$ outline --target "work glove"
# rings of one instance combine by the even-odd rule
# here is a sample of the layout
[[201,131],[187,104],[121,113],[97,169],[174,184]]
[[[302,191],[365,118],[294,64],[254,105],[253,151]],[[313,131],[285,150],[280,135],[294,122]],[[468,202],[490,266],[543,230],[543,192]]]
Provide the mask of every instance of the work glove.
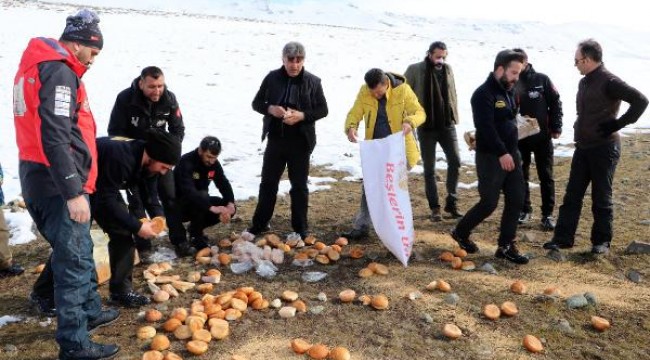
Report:
[[598,129],[599,134],[603,137],[606,138],[610,136],[613,133],[619,130],[625,126],[620,122],[615,120],[610,120],[599,124]]

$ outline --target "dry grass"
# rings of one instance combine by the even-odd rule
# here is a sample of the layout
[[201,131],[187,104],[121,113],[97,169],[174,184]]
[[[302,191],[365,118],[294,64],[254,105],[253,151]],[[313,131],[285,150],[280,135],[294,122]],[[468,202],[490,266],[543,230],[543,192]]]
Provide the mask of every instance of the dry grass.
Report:
[[[374,237],[364,245],[367,256],[357,261],[344,256],[336,265],[318,265],[307,270],[328,272],[326,280],[316,283],[304,283],[300,277],[302,270],[286,264],[273,280],[265,280],[252,273],[236,276],[226,269],[214,293],[245,285],[253,286],[268,299],[276,298],[286,289],[296,290],[309,307],[322,305],[325,309],[321,315],[301,314],[289,320],[282,319],[272,310],[250,311],[240,320],[231,325],[231,335],[223,341],[213,342],[204,358],[228,359],[235,354],[251,359],[302,359],[288,348],[290,340],[300,336],[313,343],[321,342],[331,347],[341,345],[349,348],[353,359],[515,359],[650,359],[650,286],[650,256],[624,255],[624,248],[633,240],[648,241],[649,227],[639,221],[650,219],[649,184],[644,174],[649,170],[650,139],[642,135],[625,139],[622,159],[615,178],[615,237],[611,254],[600,259],[586,254],[590,248],[588,238],[591,222],[590,201],[586,199],[576,248],[567,253],[568,261],[561,264],[547,258],[540,244],[550,239],[550,234],[539,231],[536,220],[519,230],[535,237],[533,242],[520,242],[522,250],[535,256],[528,266],[516,266],[493,257],[500,210],[477,228],[474,237],[482,251],[470,257],[478,266],[491,262],[498,271],[497,275],[452,270],[438,259],[440,252],[454,249],[454,243],[445,233],[455,224],[450,219],[434,224],[427,220],[428,213],[421,176],[412,176],[410,182],[417,240],[409,267],[405,269]],[[0,359],[53,359],[57,353],[53,324],[42,328],[25,301],[36,276],[28,273],[23,276],[0,281],[0,308],[3,314],[27,316],[32,320],[0,327],[0,343],[18,346],[18,352],[6,353],[0,348]],[[338,232],[347,229],[358,206],[360,186],[355,183],[339,182],[329,191],[311,194],[310,219],[313,232],[328,243],[333,242]],[[140,359],[147,344],[135,338],[135,330],[144,323],[135,310],[124,310],[117,325],[99,330],[93,339],[100,342],[118,342],[123,349],[117,359]],[[569,311],[563,301],[540,303],[534,297],[550,285],[559,286],[564,297],[589,291],[598,296],[598,306]],[[357,304],[342,304],[334,298],[344,288],[354,289],[359,294],[386,294],[390,300],[390,310],[378,312]],[[43,240],[15,247],[15,258],[30,268],[44,260],[50,250]],[[482,306],[488,303],[499,304],[507,300],[517,302],[520,312],[519,316],[491,321],[480,315]],[[429,281],[445,278],[461,298],[454,308],[443,301],[445,294],[424,290]],[[274,230],[282,235],[289,230],[289,199],[281,198],[273,222]],[[557,203],[561,203],[570,161],[559,157],[556,161]],[[356,275],[359,270],[373,260],[390,266],[390,274],[362,279]],[[544,340],[545,352],[541,355],[531,355],[520,345],[525,334],[532,334]],[[455,342],[441,338],[440,329],[447,322],[455,323],[462,329],[464,336]],[[209,230],[215,241],[249,225],[245,221]],[[614,326],[606,333],[596,333],[588,321],[593,314],[608,318]],[[460,191],[461,209],[466,210],[477,201],[476,189]],[[198,294],[188,293],[168,304],[163,313],[167,314],[175,306],[187,306]],[[528,294],[516,295],[508,290],[514,279],[522,279],[528,286]],[[175,265],[174,273],[185,274],[188,270],[201,267],[185,260]],[[562,333],[554,326],[560,318],[568,320],[574,330],[573,334]],[[240,204],[240,218],[250,219],[255,203],[244,202]],[[624,275],[633,268],[645,277],[640,284],[631,283]],[[190,359],[181,341],[172,341],[172,350]],[[312,173],[340,178],[345,175],[316,169]],[[536,188],[532,193],[535,210],[539,216],[539,192]],[[414,302],[406,297],[412,291],[421,291],[423,296]],[[322,290],[330,299],[323,304],[314,298]],[[461,181],[474,182],[474,175],[462,172]],[[143,279],[136,273],[136,286],[143,291]],[[432,324],[422,320],[425,313],[432,317]],[[104,286],[100,290],[105,299],[108,290]],[[166,246],[167,240],[156,240]]]

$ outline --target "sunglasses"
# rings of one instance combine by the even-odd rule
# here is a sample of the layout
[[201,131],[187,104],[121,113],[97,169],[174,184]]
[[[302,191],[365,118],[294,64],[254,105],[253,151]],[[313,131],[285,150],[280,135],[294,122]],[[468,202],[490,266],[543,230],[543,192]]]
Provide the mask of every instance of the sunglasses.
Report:
[[574,65],[577,65],[582,62],[587,58],[585,57],[578,59],[574,59]]

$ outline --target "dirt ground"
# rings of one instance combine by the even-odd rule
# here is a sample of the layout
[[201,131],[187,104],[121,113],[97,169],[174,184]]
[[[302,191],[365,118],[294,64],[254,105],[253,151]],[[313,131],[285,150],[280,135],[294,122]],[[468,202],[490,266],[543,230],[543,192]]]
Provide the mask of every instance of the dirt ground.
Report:
[[[353,244],[343,248],[342,259],[331,265],[317,265],[304,269],[290,265],[287,259],[274,279],[264,279],[252,272],[236,275],[226,267],[220,267],[223,276],[211,294],[217,294],[243,286],[252,286],[271,302],[286,290],[296,291],[309,309],[322,306],[321,314],[299,313],[294,318],[282,319],[276,309],[248,310],[241,319],[230,323],[231,334],[224,340],[212,340],[204,359],[231,359],[234,354],[246,359],[304,359],[308,356],[292,353],[289,343],[298,336],[312,343],[347,347],[355,359],[650,359],[650,255],[625,255],[625,249],[632,240],[649,241],[650,191],[646,175],[650,169],[650,138],[646,134],[625,138],[622,158],[615,177],[614,193],[615,211],[615,234],[611,254],[598,258],[590,255],[589,231],[592,220],[588,195],[585,201],[575,249],[565,252],[567,260],[559,263],[549,258],[540,246],[552,236],[539,228],[539,188],[532,190],[536,217],[529,224],[520,227],[520,250],[533,256],[529,265],[519,266],[493,258],[501,208],[476,229],[473,236],[481,249],[480,253],[468,256],[478,267],[489,261],[498,272],[494,275],[479,271],[453,270],[438,258],[443,251],[454,250],[454,243],[447,234],[455,222],[448,218],[438,223],[429,222],[422,175],[412,175],[409,179],[417,240],[409,266],[405,268],[373,237],[360,245],[366,252],[362,259],[353,259],[346,254]],[[42,320],[30,309],[27,298],[36,275],[29,271],[20,277],[0,280],[0,313],[22,316],[29,320],[0,327],[0,359],[54,359],[58,350],[54,338],[55,322],[41,326]],[[309,215],[312,231],[323,243],[332,244],[340,231],[347,230],[358,207],[360,184],[340,180],[329,190],[311,194]],[[135,337],[137,329],[146,324],[142,316],[143,309],[158,307],[165,321],[174,307],[187,307],[202,295],[191,290],[170,302],[135,310],[125,308],[116,324],[99,330],[93,336],[94,341],[118,343],[123,349],[116,359],[140,359],[150,343]],[[390,303],[388,310],[378,311],[358,303],[344,304],[338,300],[338,293],[348,287],[358,294],[386,294]],[[40,238],[37,242],[14,247],[14,257],[29,268],[43,262],[49,253],[48,245]],[[245,229],[254,209],[255,201],[239,202],[241,221],[208,229],[214,242]],[[482,307],[489,303],[499,304],[512,300],[520,308],[517,316],[491,321],[482,316]],[[289,230],[289,196],[278,199],[272,228],[283,237]],[[556,158],[556,215],[564,193],[570,164],[570,158]],[[446,293],[426,290],[425,286],[436,279],[445,279],[460,298],[455,306],[445,303]],[[595,293],[597,304],[574,310],[568,308],[564,300],[569,296],[587,292]],[[359,278],[358,271],[373,261],[389,266],[389,275]],[[191,270],[206,270],[208,266],[198,265],[188,258],[173,263],[171,274],[185,275]],[[540,338],[545,348],[542,354],[532,355],[523,348],[522,339],[528,333]],[[445,340],[440,331],[445,323],[454,323],[463,331],[462,337],[454,341]],[[460,208],[464,212],[477,201],[477,190],[460,190]],[[612,328],[602,334],[589,325],[592,314],[611,321]],[[323,271],[329,276],[314,284],[303,281],[301,276],[304,271]],[[171,350],[185,358],[195,358],[185,350],[185,344],[170,334]],[[549,286],[556,286],[562,293],[557,300],[541,301],[539,295]],[[527,294],[517,295],[508,289],[519,278],[528,288]],[[143,265],[136,268],[134,284],[139,291],[146,291],[142,273]],[[472,167],[463,167],[460,180],[467,184],[476,180]],[[345,174],[314,169],[312,175],[343,178]],[[639,284],[628,280],[627,275],[632,269],[642,276]],[[572,331],[561,331],[557,325],[561,319],[568,321]],[[407,295],[417,291],[423,295],[412,301]],[[169,246],[166,238],[155,241],[159,246]],[[104,300],[108,295],[106,285],[99,289]],[[319,292],[327,294],[327,301],[316,300]],[[165,334],[160,321],[152,325]],[[14,345],[18,350],[7,352],[7,344]],[[444,185],[439,181],[439,188],[444,196]]]

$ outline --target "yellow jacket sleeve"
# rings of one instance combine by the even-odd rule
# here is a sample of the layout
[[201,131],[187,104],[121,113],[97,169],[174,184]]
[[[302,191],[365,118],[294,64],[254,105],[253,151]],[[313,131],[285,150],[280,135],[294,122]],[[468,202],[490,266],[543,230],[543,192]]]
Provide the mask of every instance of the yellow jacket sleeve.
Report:
[[347,135],[349,129],[352,128],[358,129],[359,123],[363,120],[364,112],[363,98],[364,88],[365,85],[360,88],[357,96],[355,101],[346,118],[344,129],[344,131]]
[[406,115],[403,121],[411,124],[412,128],[414,129],[424,123],[426,118],[426,114],[424,110],[420,104],[415,94],[408,84],[404,84],[403,86],[408,86],[405,90],[405,105]]

